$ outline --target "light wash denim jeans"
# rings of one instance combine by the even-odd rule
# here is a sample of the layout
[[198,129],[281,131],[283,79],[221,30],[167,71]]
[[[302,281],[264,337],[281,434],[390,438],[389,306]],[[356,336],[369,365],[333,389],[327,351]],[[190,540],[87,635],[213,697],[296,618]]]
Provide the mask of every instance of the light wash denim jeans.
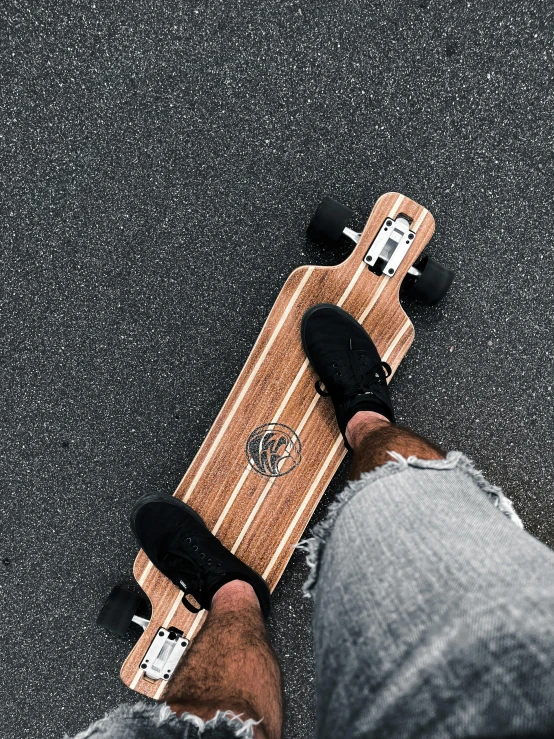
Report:
[[[525,532],[507,497],[490,485],[463,455],[452,451],[445,460],[428,462],[391,453],[394,460],[349,484],[332,506],[326,519],[313,530],[313,537],[300,545],[307,551],[311,572],[304,591],[314,599],[314,644],[317,710],[316,739],[496,737],[554,737],[554,552]],[[120,708],[79,734],[77,739],[222,739],[253,736],[253,724],[222,711],[208,724],[190,715],[177,719],[166,706],[141,703]]]

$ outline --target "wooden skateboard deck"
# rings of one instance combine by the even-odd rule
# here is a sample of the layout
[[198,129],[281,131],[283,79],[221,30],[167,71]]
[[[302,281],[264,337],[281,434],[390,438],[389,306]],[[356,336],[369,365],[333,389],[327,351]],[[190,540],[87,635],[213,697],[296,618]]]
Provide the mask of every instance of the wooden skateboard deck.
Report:
[[[273,591],[318,503],[346,453],[330,399],[320,397],[313,386],[317,378],[303,352],[300,339],[300,322],[305,311],[318,302],[334,303],[352,314],[370,334],[383,360],[388,362],[394,372],[413,341],[414,327],[399,303],[399,285],[434,233],[434,218],[424,207],[397,193],[387,193],[378,199],[359,241],[346,261],[335,267],[303,266],[294,271],[283,286],[244,367],[207,436],[174,494],[193,507],[223,544],[264,577]],[[141,549],[135,561],[134,576],[152,603],[152,615],[149,624],[121,668],[122,681],[132,690],[160,700],[168,683],[163,680],[152,681],[145,676],[140,664],[159,629],[175,627],[188,639],[193,640],[207,615],[205,611],[193,615],[181,604],[182,592],[153,567]],[[400,213],[409,217],[414,238],[394,277],[373,274],[363,260],[386,218],[395,219]]]

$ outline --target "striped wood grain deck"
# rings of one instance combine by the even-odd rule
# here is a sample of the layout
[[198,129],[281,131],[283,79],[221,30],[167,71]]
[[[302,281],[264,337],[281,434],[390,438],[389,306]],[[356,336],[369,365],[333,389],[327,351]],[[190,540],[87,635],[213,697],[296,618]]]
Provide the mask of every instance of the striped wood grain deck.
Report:
[[[197,454],[174,494],[194,507],[221,541],[267,580],[270,588],[274,589],[317,504],[346,453],[329,400],[320,397],[313,388],[316,377],[302,351],[299,330],[302,313],[318,302],[335,303],[349,312],[369,331],[382,357],[395,371],[414,338],[413,326],[397,300],[400,285],[409,267],[414,263],[434,232],[434,218],[425,208],[397,193],[387,193],[377,201],[358,244],[346,261],[335,267],[301,266],[286,281],[238,379]],[[204,622],[205,612],[193,615],[180,604],[182,593],[152,567],[142,550],[135,561],[134,575],[153,605],[150,624],[121,668],[122,681],[135,691],[159,699],[167,683],[145,680],[139,665],[159,627],[176,626],[191,640]],[[394,278],[373,275],[362,260],[386,217],[395,218],[400,212],[410,217],[416,236]],[[254,470],[247,457],[246,446],[250,434],[261,425],[279,422],[292,430],[289,465],[298,465],[284,475],[269,477]]]

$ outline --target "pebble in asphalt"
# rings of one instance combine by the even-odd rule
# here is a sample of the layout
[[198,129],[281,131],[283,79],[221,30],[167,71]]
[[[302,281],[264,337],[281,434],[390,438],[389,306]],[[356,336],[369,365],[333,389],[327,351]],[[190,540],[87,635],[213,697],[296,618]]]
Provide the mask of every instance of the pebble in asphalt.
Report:
[[[477,3],[460,0],[280,1],[150,0],[47,4],[23,0],[2,5],[0,176],[2,251],[2,513],[0,585],[4,667],[1,678],[6,736],[54,738],[77,731],[118,703],[138,700],[119,681],[118,670],[133,641],[108,637],[93,625],[98,608],[114,582],[132,584],[131,565],[136,549],[126,520],[133,501],[146,490],[173,491],[237,376],[285,278],[298,264],[336,264],[347,256],[348,244],[333,249],[306,241],[304,229],[320,197],[329,193],[353,208],[358,229],[381,192],[399,190],[431,209],[438,224],[429,253],[458,273],[450,294],[437,308],[410,307],[417,339],[392,384],[398,418],[445,447],[462,449],[512,498],[528,530],[551,547],[554,543],[552,487],[553,284],[554,256],[550,223],[554,180],[553,9],[545,0]],[[287,738],[308,739],[314,731],[314,702],[309,603],[300,594],[306,568],[298,552],[275,593],[271,632],[286,675]],[[316,515],[320,516],[345,479],[342,468]]]

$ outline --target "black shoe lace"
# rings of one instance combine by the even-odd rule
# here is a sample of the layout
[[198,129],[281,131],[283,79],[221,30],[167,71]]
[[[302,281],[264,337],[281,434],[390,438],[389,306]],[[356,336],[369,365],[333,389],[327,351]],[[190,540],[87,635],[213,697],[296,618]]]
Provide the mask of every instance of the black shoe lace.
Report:
[[[330,371],[328,382],[325,387],[329,386],[333,390],[340,390],[343,400],[362,394],[373,393],[371,389],[374,385],[383,384],[392,373],[389,363],[382,361],[377,362],[368,369],[367,356],[363,350],[353,350],[351,340],[348,352],[348,362],[344,356],[332,357],[330,361]],[[332,393],[322,387],[323,383],[318,379],[315,383],[315,390],[323,397],[329,397]],[[384,369],[384,378],[378,370]],[[345,380],[339,380],[342,376]]]
[[[189,534],[186,530],[179,533],[170,544],[168,549],[162,556],[162,562],[174,572],[174,579],[179,580],[179,585],[184,592],[182,603],[191,613],[197,613],[205,607],[202,603],[202,593],[206,576],[217,571],[222,564],[215,558],[207,558],[203,551],[195,555],[191,554],[198,552],[199,548],[198,538]],[[187,599],[190,594],[202,607],[198,608]],[[197,556],[200,562],[194,561],[193,556]]]

